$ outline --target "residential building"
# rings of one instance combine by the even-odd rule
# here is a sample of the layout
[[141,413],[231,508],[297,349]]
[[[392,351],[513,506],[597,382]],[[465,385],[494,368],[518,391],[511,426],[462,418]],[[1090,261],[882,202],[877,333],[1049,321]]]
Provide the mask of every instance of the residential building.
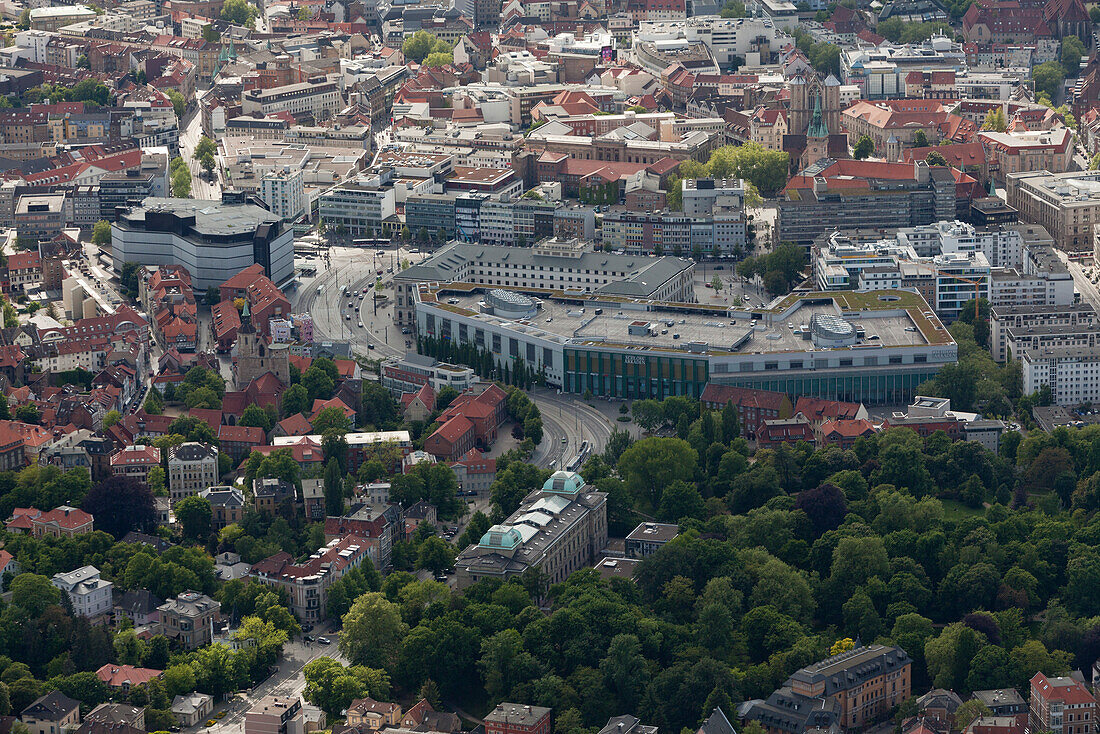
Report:
[[196,442],[188,442],[170,448],[168,456],[168,474],[170,498],[174,504],[183,498],[195,495],[217,484],[219,476],[218,463],[218,451],[214,446]]
[[461,492],[474,493],[478,496],[487,496],[490,488],[496,476],[496,459],[483,456],[479,451],[473,449],[456,461],[449,464],[455,473]]
[[1070,253],[1094,250],[1094,225],[1100,221],[1100,171],[1081,171],[1058,173],[1043,170],[1011,172],[1005,176],[1005,193],[1008,204],[1017,210],[1022,221],[1042,225],[1052,236],[1055,246]]
[[402,717],[402,709],[399,704],[391,702],[380,702],[370,698],[354,699],[346,710],[346,723],[351,726],[362,726],[371,731],[377,731],[389,727],[398,727]]
[[1039,671],[1030,679],[1029,716],[1029,727],[1034,731],[1049,731],[1055,734],[1093,734],[1096,725],[1097,701],[1083,682],[1071,676],[1049,677]]
[[186,727],[195,726],[208,719],[213,711],[213,697],[209,694],[195,692],[185,696],[179,694],[172,700],[171,711],[181,726]]
[[558,470],[546,481],[541,489],[528,495],[517,510],[503,522],[490,528],[477,544],[462,551],[455,562],[459,587],[463,588],[483,578],[508,579],[533,566],[540,567],[552,584],[560,581],[579,568],[591,566],[605,546],[607,538],[606,493],[590,490],[579,474]]
[[352,569],[359,567],[366,558],[377,568],[382,568],[378,536],[362,535],[347,535],[328,542],[303,563],[297,565],[288,553],[281,552],[253,565],[249,576],[262,584],[285,589],[289,597],[291,609],[302,622],[314,624],[326,618],[327,593],[330,586]]
[[597,734],[658,734],[658,727],[644,725],[637,717],[628,714],[610,718],[607,724]]
[[210,501],[212,512],[211,522],[213,531],[219,531],[228,525],[239,522],[243,516],[245,500],[243,493],[238,488],[227,486],[212,486],[199,491],[199,495]]
[[303,173],[301,169],[269,172],[262,177],[260,188],[260,197],[272,213],[278,216],[285,221],[293,221],[305,213],[307,204],[303,182]]
[[814,447],[816,440],[813,426],[807,418],[800,413],[795,413],[792,417],[781,419],[764,419],[756,431],[757,448],[777,448],[780,444],[787,443],[793,444],[803,440]]
[[1038,349],[1026,349],[1018,356],[1023,369],[1023,388],[1026,394],[1036,392],[1044,386],[1049,387],[1054,404],[1065,406],[1074,406],[1100,401],[1100,347],[1095,346],[1089,347],[1062,346],[1058,347],[1042,347]]
[[648,522],[642,522],[625,537],[625,551],[628,558],[643,558],[651,555],[678,536],[679,532],[679,526],[675,524]]
[[[1098,317],[1091,305],[1083,303],[1069,305],[1015,306],[994,306],[990,312],[990,349],[994,359],[1002,362],[1012,358],[1019,358],[1020,348],[1026,345],[1033,349],[1061,346],[1092,346]],[[1011,348],[1013,343],[1017,345],[1015,349]]]
[[[119,690],[126,693],[133,687],[145,686],[148,682],[163,675],[163,671],[150,668],[142,668],[129,665],[119,665],[108,663],[99,668],[96,672],[97,677],[109,688]],[[143,708],[137,710],[143,712]],[[141,725],[144,721],[142,716]]]
[[55,574],[51,580],[54,585],[69,597],[74,613],[78,616],[94,619],[110,613],[112,609],[112,583],[100,578],[100,571],[93,566],[85,566],[70,572]]
[[852,449],[860,438],[869,438],[877,432],[876,426],[870,421],[866,419],[838,419],[824,421],[815,432],[816,444],[820,449],[826,446],[836,446],[844,450]]
[[1029,714],[1029,707],[1027,703],[1017,690],[1013,688],[973,691],[972,697],[982,703],[989,708],[992,715],[997,717],[1008,716],[1017,716],[1023,714]]
[[707,383],[699,399],[710,410],[721,410],[728,404],[732,404],[736,412],[741,435],[748,438],[754,436],[756,429],[764,419],[788,418],[793,414],[793,406],[788,396],[784,393]]
[[121,449],[111,457],[111,470],[113,475],[133,478],[143,484],[148,484],[148,473],[153,469],[161,467],[161,450],[153,446],[141,444],[142,445],[130,445]]
[[244,734],[305,734],[301,697],[289,698],[275,696],[264,696],[245,713]]
[[279,284],[293,276],[293,234],[291,229],[284,227],[280,217],[252,203],[228,203],[228,194],[223,196],[223,202],[186,199],[147,198],[141,206],[122,209],[112,227],[112,247],[116,262],[134,262],[144,265],[182,264],[192,276],[194,289],[202,291],[219,285],[253,264],[260,264],[271,279]]
[[138,731],[145,731],[145,708],[123,703],[103,703],[96,707],[84,717],[84,724],[94,724],[109,727],[126,726]]
[[163,632],[166,636],[179,642],[185,650],[192,650],[211,644],[213,623],[219,614],[220,603],[201,593],[190,591],[179,594],[174,600],[169,600],[159,607]]
[[398,727],[405,730],[434,732],[442,734],[455,734],[461,730],[461,721],[456,713],[436,711],[426,699],[420,699],[401,716]]
[[5,523],[5,528],[10,532],[18,532],[29,533],[36,537],[72,537],[93,531],[94,519],[92,515],[82,510],[63,505],[48,512],[43,512],[35,508],[14,508],[13,517]]
[[277,478],[259,478],[253,479],[252,492],[255,510],[273,517],[279,512],[285,503],[290,505],[292,510],[298,499],[297,487],[294,483]]
[[744,713],[744,719],[757,721],[771,734],[799,734],[810,728],[828,729],[832,726],[844,729],[862,727],[880,720],[896,705],[911,696],[911,659],[902,648],[870,645],[856,648],[798,670],[765,701],[752,703]]
[[69,698],[59,691],[53,691],[38,698],[20,713],[20,719],[30,730],[32,734],[64,734],[67,730],[76,728],[80,724],[79,702]]
[[486,734],[550,734],[551,709],[545,707],[507,703],[499,703],[494,710],[485,715],[484,723]]

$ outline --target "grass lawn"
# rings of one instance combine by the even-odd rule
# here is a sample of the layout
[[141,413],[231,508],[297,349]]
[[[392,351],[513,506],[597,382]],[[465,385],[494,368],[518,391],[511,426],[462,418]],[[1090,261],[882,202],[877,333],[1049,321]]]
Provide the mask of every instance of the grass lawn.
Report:
[[945,509],[945,519],[951,521],[957,521],[973,517],[979,517],[984,515],[986,511],[984,507],[975,509],[967,506],[955,500],[945,499],[939,500]]

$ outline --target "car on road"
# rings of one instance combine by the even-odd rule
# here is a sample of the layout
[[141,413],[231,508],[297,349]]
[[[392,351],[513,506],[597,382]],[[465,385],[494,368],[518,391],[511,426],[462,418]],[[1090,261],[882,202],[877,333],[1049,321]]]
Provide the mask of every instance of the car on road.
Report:
[[346,314],[345,318],[350,321],[351,317],[351,314]]
[[372,343],[368,343],[368,348],[369,350],[373,350],[375,349],[375,345]]
[[358,328],[364,328],[363,322],[359,320],[358,324]]
[[322,636],[316,638],[316,640],[319,644],[326,645],[332,644],[329,638]]
[[401,331],[401,333],[406,335],[411,333],[411,330],[407,327],[403,327]]
[[314,641],[314,637],[310,635],[304,635],[302,639],[303,639],[304,642],[311,643]]

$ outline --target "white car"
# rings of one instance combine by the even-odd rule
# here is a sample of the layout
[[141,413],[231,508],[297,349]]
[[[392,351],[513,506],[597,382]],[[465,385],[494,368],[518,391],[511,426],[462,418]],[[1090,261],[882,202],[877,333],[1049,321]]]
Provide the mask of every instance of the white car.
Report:
[[359,321],[358,324],[358,328],[364,328],[363,326],[363,322]]

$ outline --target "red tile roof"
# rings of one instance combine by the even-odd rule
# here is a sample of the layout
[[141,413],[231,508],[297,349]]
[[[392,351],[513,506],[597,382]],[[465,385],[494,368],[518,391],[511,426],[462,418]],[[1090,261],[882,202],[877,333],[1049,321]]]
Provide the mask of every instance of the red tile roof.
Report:
[[838,438],[853,438],[870,434],[875,432],[875,425],[866,419],[842,419],[825,421],[822,425],[821,432],[826,440]]
[[114,688],[121,688],[126,686],[135,687],[144,685],[154,678],[159,678],[164,672],[156,669],[135,667],[131,665],[117,665],[108,663],[99,668],[96,672],[97,677],[108,686]]
[[257,427],[235,426],[221,425],[218,434],[219,441],[226,441],[246,443],[257,445],[261,445],[265,440],[265,434],[262,428]]
[[455,415],[439,427],[431,436],[438,436],[449,444],[454,445],[461,437],[474,430],[472,422],[463,415]]
[[786,394],[749,388],[735,387],[708,383],[704,388],[700,398],[702,403],[724,405],[730,403],[740,406],[779,411],[783,406],[787,398]]
[[289,436],[304,436],[312,433],[312,428],[309,420],[299,412],[281,421],[277,425],[283,434]]

